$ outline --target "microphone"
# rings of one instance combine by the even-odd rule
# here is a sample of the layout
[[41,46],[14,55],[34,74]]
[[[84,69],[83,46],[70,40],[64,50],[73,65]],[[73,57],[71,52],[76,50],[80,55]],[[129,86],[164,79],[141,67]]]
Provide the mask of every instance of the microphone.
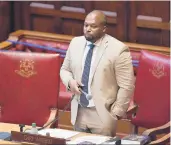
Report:
[[87,100],[91,100],[92,99],[92,95],[87,93],[84,91],[83,90],[84,85],[81,86],[80,84],[78,87],[80,92],[84,94],[85,95]]
[[91,100],[92,99],[92,95],[91,94],[87,94],[86,92],[81,89],[80,88],[80,92],[84,94],[85,95],[87,100]]

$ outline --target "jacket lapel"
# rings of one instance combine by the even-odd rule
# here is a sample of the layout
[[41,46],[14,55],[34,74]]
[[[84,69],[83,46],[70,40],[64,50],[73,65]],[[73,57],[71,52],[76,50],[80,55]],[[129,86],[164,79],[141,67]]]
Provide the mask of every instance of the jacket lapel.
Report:
[[101,45],[97,50],[97,52],[95,60],[92,68],[92,73],[91,71],[92,74],[90,79],[90,83],[91,85],[95,72],[97,67],[104,53],[106,48],[108,45],[108,43],[107,36],[105,35],[101,43]]
[[78,76],[77,80],[81,82],[82,75],[82,71],[83,67],[82,64],[82,60],[84,55],[84,51],[86,44],[86,40],[83,36],[82,39],[77,46],[79,46],[78,50],[76,51],[78,52],[75,52],[77,56],[75,57],[79,58],[75,60],[79,62],[77,62],[77,68],[76,66],[77,70],[76,71],[77,75],[75,76]]

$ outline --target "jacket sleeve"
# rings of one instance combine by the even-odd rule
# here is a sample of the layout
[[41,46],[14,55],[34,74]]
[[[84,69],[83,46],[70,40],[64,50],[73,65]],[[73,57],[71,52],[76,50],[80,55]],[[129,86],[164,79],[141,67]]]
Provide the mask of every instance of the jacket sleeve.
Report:
[[125,46],[123,50],[118,57],[115,62],[114,66],[116,77],[117,83],[119,87],[118,91],[117,96],[116,102],[114,104],[114,108],[113,106],[111,112],[114,116],[116,115],[121,117],[124,116],[129,106],[129,104],[130,100],[133,95],[134,90],[135,86],[134,87],[135,79],[133,69],[132,61],[130,52],[129,51],[128,47]]
[[68,87],[68,85],[69,81],[73,79],[73,75],[71,67],[71,51],[74,39],[74,37],[71,41],[67,51],[66,54],[64,61],[60,70],[60,76],[62,81],[66,87],[67,89]]

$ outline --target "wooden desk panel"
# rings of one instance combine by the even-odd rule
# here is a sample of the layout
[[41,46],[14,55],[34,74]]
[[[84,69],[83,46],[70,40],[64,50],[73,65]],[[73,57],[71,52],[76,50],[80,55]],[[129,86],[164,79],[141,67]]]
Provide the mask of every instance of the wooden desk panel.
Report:
[[[12,124],[4,123],[0,123],[0,131],[10,132],[9,133],[12,131],[20,131],[19,125],[17,124]],[[29,126],[26,126],[26,128],[29,128]]]
[[[0,131],[3,132],[4,131],[5,132],[9,132],[10,133],[12,131],[18,131],[19,133],[20,129],[18,124],[1,123],[0,124]],[[35,145],[33,143],[29,143],[25,142],[20,143],[16,142],[18,143],[9,141],[0,140],[0,145],[8,144],[21,145]],[[80,133],[70,138],[69,139],[73,140],[79,137],[88,135],[89,136],[93,135],[94,137],[95,134],[84,133]],[[31,128],[31,126],[25,126],[25,128]],[[100,136],[102,135],[98,135],[96,136]]]
[[[5,132],[9,132],[10,133],[12,131],[20,131],[19,125],[17,124],[12,124],[4,123],[0,123],[0,131],[3,132],[4,131]],[[16,142],[18,143],[9,141],[0,140],[0,145],[8,144],[19,145],[31,145],[31,143],[23,143],[25,142],[21,143]],[[30,126],[26,126],[25,128],[30,128]]]

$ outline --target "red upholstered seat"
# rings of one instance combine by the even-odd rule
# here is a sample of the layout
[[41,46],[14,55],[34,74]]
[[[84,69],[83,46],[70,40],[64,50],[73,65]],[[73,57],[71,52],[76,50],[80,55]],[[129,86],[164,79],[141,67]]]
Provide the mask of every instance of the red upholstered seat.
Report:
[[[21,42],[20,44],[16,44],[15,47],[11,48],[10,49],[10,50],[17,51],[32,52],[49,53],[57,53],[55,52],[50,50],[46,50],[35,47],[34,45],[49,47],[54,48],[58,48],[63,50],[67,50],[68,48],[69,43],[68,45],[68,43],[60,42],[56,42],[45,40],[34,39],[22,38],[24,39],[20,39],[19,42]],[[71,97],[71,93],[66,91],[66,88],[60,79],[60,88],[58,102],[58,109],[62,110],[69,101]],[[64,58],[65,57],[60,57],[60,66],[62,65]],[[32,46],[24,45],[25,43],[28,44],[33,44]],[[70,110],[70,109],[71,108],[67,109]]]
[[138,109],[135,117],[131,118],[131,122],[137,127],[152,128],[160,126],[169,122],[170,120],[170,57],[167,55],[151,52],[146,51],[142,51],[136,79],[135,91],[134,96],[134,103],[138,105]]
[[57,54],[29,53],[31,54],[20,52],[4,52],[0,51],[0,81],[1,79],[0,88],[0,121],[3,122],[20,124],[20,123],[24,124],[31,125],[32,122],[36,122],[38,126],[42,126],[55,117],[57,112],[57,106],[58,102],[57,101],[59,90],[59,76],[60,66],[59,55]]
[[[60,89],[58,101],[58,108],[59,110],[63,110],[64,108],[68,103],[72,95],[72,93],[67,91],[65,86],[60,79]],[[70,111],[70,107],[66,110]]]

